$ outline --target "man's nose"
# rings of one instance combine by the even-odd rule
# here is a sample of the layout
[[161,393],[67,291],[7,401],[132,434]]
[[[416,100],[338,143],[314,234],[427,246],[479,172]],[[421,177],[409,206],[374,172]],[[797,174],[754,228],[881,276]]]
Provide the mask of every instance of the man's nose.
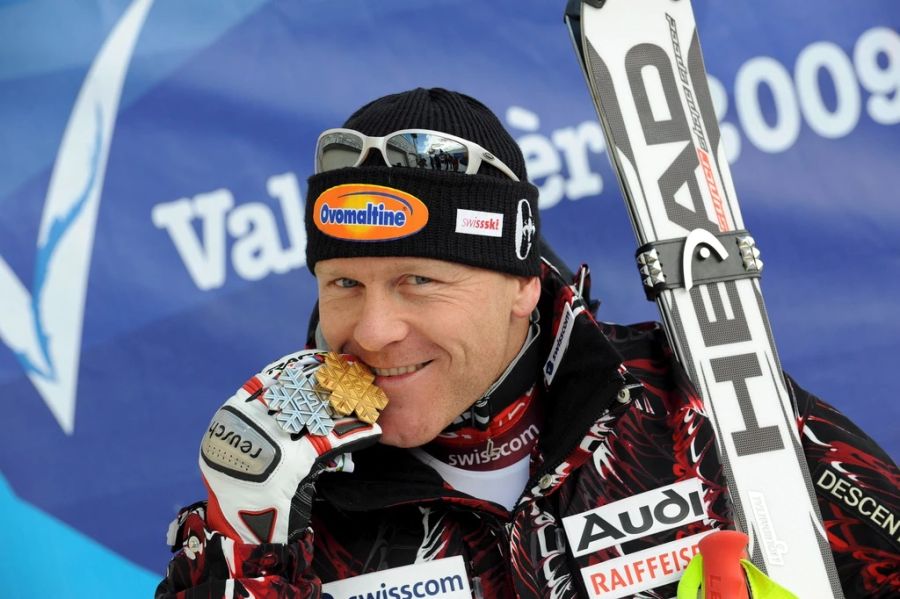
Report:
[[406,309],[399,298],[389,292],[378,290],[367,290],[359,319],[354,330],[354,339],[359,346],[367,351],[379,351],[393,343],[404,339],[408,333],[408,324],[405,317]]

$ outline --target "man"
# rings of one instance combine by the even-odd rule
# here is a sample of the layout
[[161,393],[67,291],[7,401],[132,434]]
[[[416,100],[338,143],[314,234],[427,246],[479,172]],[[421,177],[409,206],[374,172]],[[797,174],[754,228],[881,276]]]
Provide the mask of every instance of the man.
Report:
[[[308,346],[340,352],[302,351],[273,363],[249,381],[217,412],[202,444],[200,463],[210,500],[183,510],[170,532],[175,555],[157,597],[315,597],[324,589],[331,595],[388,598],[428,596],[527,597],[670,597],[705,532],[731,526],[732,516],[712,431],[700,400],[673,357],[659,325],[619,326],[596,322],[589,309],[587,270],[568,274],[538,242],[537,189],[528,183],[522,153],[495,116],[475,99],[441,89],[419,89],[374,100],[320,137],[307,199],[307,263],[317,278],[320,303]],[[799,424],[825,525],[847,597],[897,596],[898,470],[889,457],[842,415],[786,380],[801,417]],[[429,161],[438,150],[460,156],[460,172],[448,172]],[[407,168],[393,166],[396,152],[414,153]]]

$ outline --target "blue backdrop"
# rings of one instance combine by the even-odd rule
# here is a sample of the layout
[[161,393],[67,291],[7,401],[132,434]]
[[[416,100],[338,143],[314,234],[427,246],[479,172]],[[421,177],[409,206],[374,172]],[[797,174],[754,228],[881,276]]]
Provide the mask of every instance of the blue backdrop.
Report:
[[[195,460],[199,439],[213,411],[244,379],[270,360],[301,346],[316,286],[304,265],[302,209],[316,135],[371,98],[417,86],[441,86],[469,93],[489,104],[522,144],[533,182],[541,187],[545,234],[569,264],[590,263],[602,319],[624,323],[657,318],[654,305],[645,301],[632,258],[635,242],[589,96],[562,20],[563,0],[432,0],[428,2],[342,0],[100,0],[82,1],[0,0],[0,387],[4,423],[0,440],[0,524],[4,545],[0,576],[13,597],[149,597],[166,564],[165,530],[177,508],[203,496]],[[764,254],[763,286],[783,364],[802,384],[848,413],[896,458],[900,451],[897,423],[900,266],[900,44],[897,2],[789,4],[768,0],[694,0],[698,26],[745,220]]]

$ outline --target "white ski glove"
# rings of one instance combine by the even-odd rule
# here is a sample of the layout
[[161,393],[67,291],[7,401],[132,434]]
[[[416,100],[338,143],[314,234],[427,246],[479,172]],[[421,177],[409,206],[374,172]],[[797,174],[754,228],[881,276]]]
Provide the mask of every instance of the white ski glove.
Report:
[[[317,381],[316,373],[324,364],[326,351],[304,350],[281,358],[250,379],[217,411],[201,444],[199,464],[208,493],[207,524],[211,528],[244,543],[285,543],[294,541],[308,527],[315,480],[322,471],[352,471],[350,452],[375,444],[380,437],[381,429],[373,420],[378,417],[370,402],[368,412],[355,410],[372,423],[355,418],[332,419],[348,413],[346,396],[339,412],[331,406],[330,393]],[[329,358],[329,365],[338,367],[317,378],[331,385],[336,397],[349,385],[354,398],[362,391],[376,398],[375,406],[382,409],[387,400],[381,390],[373,386],[366,370],[333,354]]]

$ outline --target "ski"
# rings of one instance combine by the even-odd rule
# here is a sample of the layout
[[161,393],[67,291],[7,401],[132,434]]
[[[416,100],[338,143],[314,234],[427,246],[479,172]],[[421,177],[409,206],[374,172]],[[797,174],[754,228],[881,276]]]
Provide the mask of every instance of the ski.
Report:
[[566,21],[604,131],[608,152],[621,187],[638,241],[637,261],[648,299],[655,300],[674,351],[701,395],[716,434],[717,445],[733,505],[735,526],[750,536],[749,558],[773,579],[802,598],[842,597],[841,586],[821,519],[797,428],[797,415],[785,385],[759,283],[762,262],[753,239],[745,229],[714,112],[690,0],[571,0],[566,10]]

